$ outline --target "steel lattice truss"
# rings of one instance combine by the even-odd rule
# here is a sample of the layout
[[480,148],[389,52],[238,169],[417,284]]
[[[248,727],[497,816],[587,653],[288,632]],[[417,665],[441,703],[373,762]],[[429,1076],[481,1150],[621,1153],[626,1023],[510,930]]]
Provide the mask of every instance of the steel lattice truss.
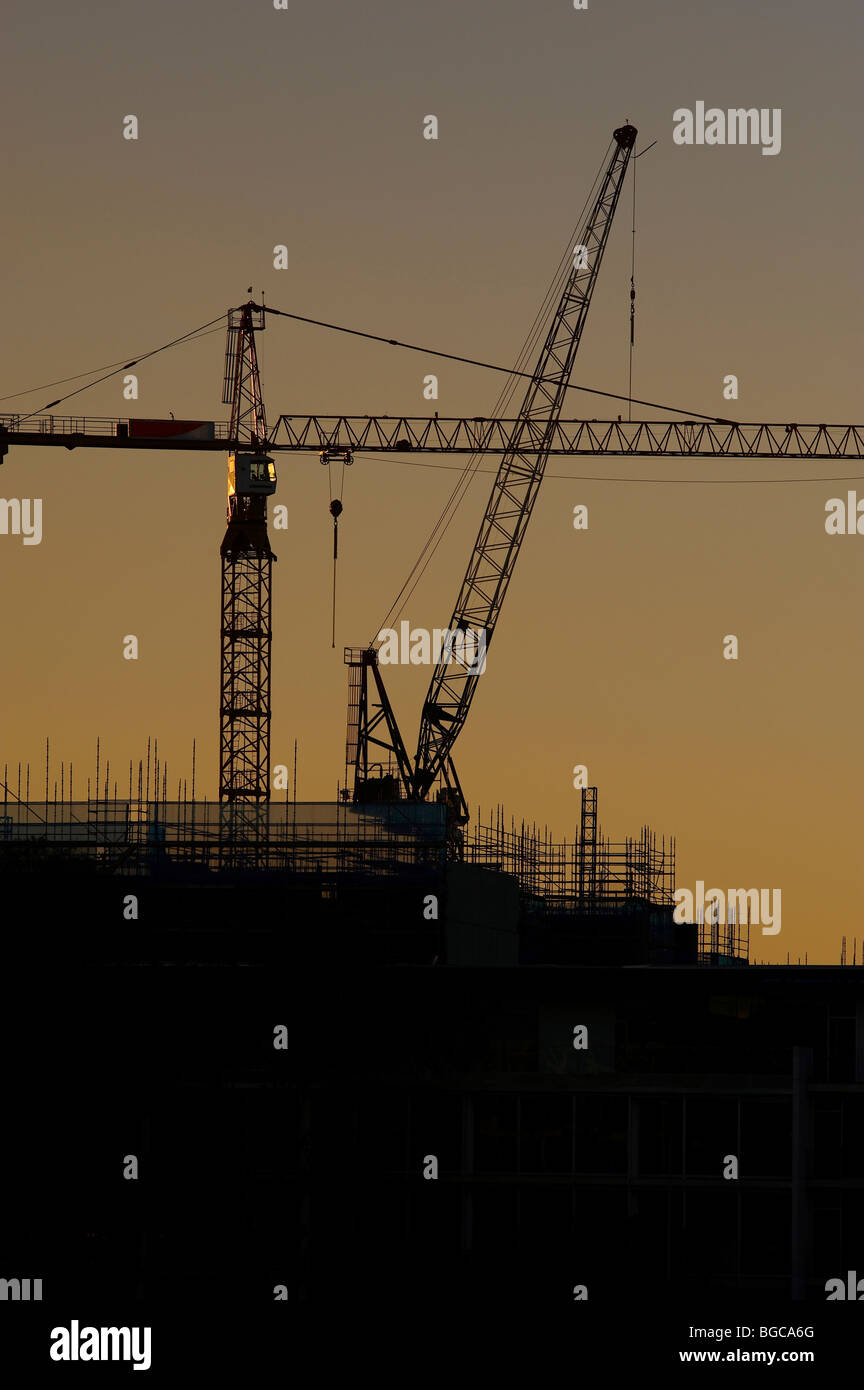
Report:
[[263,311],[251,303],[229,311],[222,404],[232,404],[232,411],[228,431],[232,439],[246,442],[246,447],[262,445],[267,437],[266,415],[261,389],[255,337],[255,330],[263,331],[265,324]]
[[[270,681],[272,625],[271,606],[273,554],[268,539],[266,497],[244,493],[239,479],[229,492],[226,532],[220,550],[222,563],[220,737],[219,799],[227,803],[269,801],[270,722],[271,718]],[[263,312],[251,303],[229,313],[223,400],[232,404],[230,432],[248,449],[260,450],[267,430],[258,369],[254,330],[264,327]]]
[[[540,420],[524,420],[519,440],[519,454],[542,452],[558,455],[712,458],[717,457],[775,459],[789,458],[864,459],[864,425],[663,421],[557,420],[551,426]],[[516,419],[341,416],[280,416],[269,448],[281,451],[344,449],[373,452],[474,453],[506,454],[511,447]]]
[[[549,455],[772,459],[864,459],[864,425],[704,421],[562,419],[546,430],[542,421],[525,420],[519,446],[520,454],[548,451]],[[318,415],[281,415],[266,446],[268,452],[364,451],[374,453],[507,454],[517,422],[515,418]],[[11,445],[168,450],[175,452],[219,452],[251,446],[231,436],[228,422],[207,422],[213,431],[211,439],[127,436],[128,420],[111,417],[74,417],[40,416],[27,421],[15,415],[0,415],[0,453]]]
[[268,547],[229,549],[230,530],[222,549],[222,590],[220,748],[220,799],[227,800],[269,800],[271,599],[272,555]]
[[[637,132],[631,125],[614,132],[615,147],[580,238],[580,246],[587,249],[587,257],[576,254],[499,469],[449,626],[450,630],[482,632],[488,648],[542,480],[548,455],[548,444],[563,403],[621,189]],[[422,799],[440,773],[450,765],[449,752],[465,721],[482,668],[476,663],[451,662],[448,652],[436,664],[423,708],[411,792]],[[520,449],[524,437],[536,439],[537,447],[529,453]]]

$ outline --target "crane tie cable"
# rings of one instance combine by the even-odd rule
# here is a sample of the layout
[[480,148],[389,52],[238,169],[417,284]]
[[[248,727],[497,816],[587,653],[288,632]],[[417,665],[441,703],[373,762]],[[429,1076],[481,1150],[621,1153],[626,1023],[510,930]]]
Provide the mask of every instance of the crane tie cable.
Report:
[[48,403],[41,408],[19,417],[19,421],[28,420],[81,393],[157,354],[188,340],[226,318],[223,312],[217,317],[169,342],[107,372],[101,377]]
[[[266,306],[265,312],[298,321],[417,352],[440,357],[516,377],[521,377],[532,381],[537,379],[533,373],[427,347],[421,346],[323,321]],[[651,408],[682,415],[691,420],[697,419],[719,424],[730,425],[742,422],[659,403],[579,385],[568,383],[564,389],[579,391],[625,402],[629,401]]]

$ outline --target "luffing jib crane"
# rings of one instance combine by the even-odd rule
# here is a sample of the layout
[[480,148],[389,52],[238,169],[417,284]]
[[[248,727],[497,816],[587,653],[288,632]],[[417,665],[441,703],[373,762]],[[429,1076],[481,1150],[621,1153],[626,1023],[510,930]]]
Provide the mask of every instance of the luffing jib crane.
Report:
[[[637,132],[629,123],[613,132],[614,147],[574,254],[572,266],[504,452],[447,632],[472,635],[474,643],[443,645],[423,706],[416,755],[409,759],[381,679],[375,648],[346,650],[345,661],[350,666],[348,759],[354,778],[353,800],[360,802],[403,796],[410,800],[426,800],[435,781],[440,781],[439,798],[449,806],[456,826],[468,821],[467,807],[452,760],[452,748],[466,720],[484,664],[477,656],[482,642],[485,655],[491,642],[544,474]],[[370,778],[370,742],[395,760],[397,772]],[[374,709],[369,700],[368,673],[372,673],[379,699]]]

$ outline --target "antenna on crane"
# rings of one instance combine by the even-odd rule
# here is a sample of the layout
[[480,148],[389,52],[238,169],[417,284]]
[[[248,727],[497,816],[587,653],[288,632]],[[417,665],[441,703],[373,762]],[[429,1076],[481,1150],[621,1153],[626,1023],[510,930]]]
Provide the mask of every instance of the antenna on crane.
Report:
[[657,143],[656,139],[653,143],[632,157],[632,245],[630,291],[630,330],[629,353],[628,394],[628,421],[632,420],[632,380],[633,352],[635,337],[635,301],[636,297],[635,284],[636,217],[636,170],[635,161],[653,147]]

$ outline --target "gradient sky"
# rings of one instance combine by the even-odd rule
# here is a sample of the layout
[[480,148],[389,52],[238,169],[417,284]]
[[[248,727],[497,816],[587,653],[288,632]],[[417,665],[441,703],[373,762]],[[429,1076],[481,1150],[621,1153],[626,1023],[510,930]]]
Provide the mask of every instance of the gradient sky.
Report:
[[[509,365],[520,348],[615,128],[629,118],[654,148],[638,165],[635,395],[697,411],[768,421],[861,422],[861,6],[851,0],[771,5],[592,0],[584,13],[563,0],[348,4],[190,3],[31,5],[11,0],[4,19],[2,195],[6,325],[0,356],[0,411],[36,409],[80,383],[10,395],[147,351],[244,301],[250,283],[275,307]],[[645,822],[678,838],[678,884],[782,888],[783,932],[753,941],[756,958],[838,961],[841,934],[864,937],[858,910],[863,758],[859,729],[864,666],[864,538],[825,535],[825,500],[864,486],[864,465],[552,459],[456,761],[471,807],[496,804],[570,839],[579,811],[570,768],[587,763],[605,832],[619,840]],[[91,772],[97,735],[118,770],[156,735],[175,791],[198,737],[200,791],[217,794],[219,546],[224,530],[225,464],[221,455],[11,449],[0,472],[2,496],[43,498],[43,544],[1,535],[3,714],[0,761],[41,763],[47,733],[57,756]],[[299,798],[331,800],[344,767],[346,676],[341,649],[375,633],[466,460],[359,457],[347,478],[341,527],[337,651],[330,650],[330,534],[327,479],[315,455],[279,455],[279,502],[289,506],[290,530],[275,533],[273,763],[289,763],[299,739]],[[489,414],[502,384],[492,373],[272,319],[259,344],[268,413]],[[138,403],[124,403],[120,376],[57,408],[57,413],[221,418],[222,330],[142,365]],[[626,392],[631,227],[628,179],[574,372],[576,382]],[[404,616],[415,625],[444,627],[451,613],[492,479],[478,477]],[[675,146],[672,111],[706,105],[782,108],[782,153],[769,159],[756,148]],[[411,750],[429,670],[396,669],[387,683]],[[574,394],[568,414],[605,417],[627,408]],[[572,531],[574,503],[589,504],[589,531]],[[739,662],[721,659],[724,634],[740,637]],[[721,399],[727,372],[741,381],[737,406]],[[139,636],[140,661],[122,660],[124,634]],[[422,399],[425,373],[439,375],[439,401]],[[438,142],[421,138],[426,114],[439,116]],[[140,120],[138,142],[122,139],[123,116]],[[289,269],[273,270],[275,244],[288,245]]]

